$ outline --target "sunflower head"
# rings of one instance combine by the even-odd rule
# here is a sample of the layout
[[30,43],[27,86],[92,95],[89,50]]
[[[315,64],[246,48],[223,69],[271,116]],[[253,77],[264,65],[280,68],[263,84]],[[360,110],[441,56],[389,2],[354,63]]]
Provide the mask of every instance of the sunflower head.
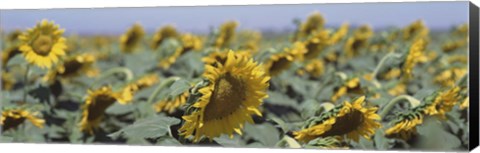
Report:
[[[224,65],[227,59],[229,51],[223,50],[214,50],[208,54],[208,56],[202,58],[202,60],[205,64],[209,65],[213,65],[215,66],[220,64]],[[237,51],[233,51],[235,52],[235,56],[243,56],[247,58],[251,58],[251,52],[250,52],[246,50],[244,51],[239,50]]]
[[325,70],[323,61],[319,59],[314,59],[312,60],[302,68],[298,70],[297,69],[297,74],[302,75],[305,73],[305,72],[309,74],[313,77],[317,77],[321,76],[324,72]]
[[444,70],[437,74],[434,78],[434,82],[443,86],[444,87],[450,87],[454,85],[455,85],[455,83],[465,75],[469,72],[468,71],[467,68],[461,67],[453,67]]
[[135,51],[136,47],[140,44],[142,39],[145,34],[145,32],[143,28],[140,24],[136,23],[122,35],[121,37],[120,35],[120,47],[122,51],[122,52],[129,53]]
[[181,56],[183,52],[183,48],[179,41],[178,41],[175,39],[168,39],[163,41],[169,43],[163,43],[165,44],[160,46],[163,48],[161,53],[162,55],[157,65],[158,66],[164,69],[168,69],[171,65],[175,63],[177,59]]
[[365,100],[365,96],[361,96],[363,97],[356,98],[353,103],[346,101],[342,104],[326,112],[322,113],[319,117],[315,117],[308,121],[305,126],[301,130],[293,132],[296,139],[302,142],[306,143],[316,138],[323,137],[339,136],[340,137],[346,136],[347,138],[358,142],[360,136],[362,136],[370,141],[370,137],[375,133],[375,130],[381,127],[381,124],[377,121],[380,120],[380,115],[376,114],[377,108],[375,107],[366,107],[362,106]]
[[329,39],[329,32],[326,30],[322,30],[320,31],[316,31],[312,33],[305,43],[304,43],[307,50],[307,51],[305,54],[305,58],[308,59],[312,59],[317,58],[319,54],[323,51],[324,48],[330,45],[331,45]]
[[69,78],[76,77],[81,75],[85,75],[89,77],[93,77],[97,75],[98,75],[99,71],[95,66],[96,58],[94,55],[90,54],[80,54],[82,55],[77,55],[69,57],[63,61],[59,66],[54,69],[50,71],[45,75],[44,80],[48,82],[54,81],[56,76],[63,78]]
[[93,134],[94,129],[98,128],[99,125],[104,115],[106,109],[117,101],[121,101],[121,95],[118,94],[120,93],[114,93],[110,87],[105,87],[105,86],[93,91],[88,90],[88,94],[85,103],[82,107],[83,111],[82,112],[82,118],[79,125],[81,130],[88,133]]
[[12,73],[13,72],[2,71],[1,78],[1,89],[6,91],[10,91],[13,87],[16,82],[16,80]]
[[405,78],[411,78],[412,76],[412,72],[414,67],[419,61],[419,60],[422,56],[427,44],[425,40],[423,39],[418,39],[412,44],[409,50],[402,67],[402,70]]
[[440,118],[441,119],[446,119],[446,113],[450,112],[456,104],[460,103],[463,98],[462,97],[460,93],[461,90],[460,87],[455,86],[445,91],[442,91],[434,93],[434,98],[430,101],[426,107],[425,106],[424,113],[427,115],[436,116]]
[[429,32],[429,29],[427,28],[422,20],[419,20],[415,21],[405,28],[403,30],[403,39],[406,40],[413,40],[419,38],[423,38],[427,36]]
[[459,107],[461,110],[467,109],[469,106],[469,97],[466,97],[462,102]]
[[58,25],[55,25],[53,21],[42,20],[41,22],[37,24],[34,28],[29,29],[20,35],[19,38],[21,42],[19,49],[22,53],[27,61],[40,67],[41,68],[50,68],[52,65],[57,63],[61,57],[65,56],[65,51],[67,47],[65,43],[66,39],[62,36],[65,30],[61,29],[60,30]]
[[10,129],[14,129],[16,128],[26,120],[30,121],[33,125],[39,128],[43,128],[43,124],[46,122],[42,119],[38,118],[36,114],[24,109],[16,108],[17,109],[13,109],[3,110],[2,115],[0,118],[0,124],[2,127],[2,131],[6,131]]
[[175,97],[169,97],[154,104],[154,107],[155,111],[160,112],[164,112],[173,113],[176,109],[185,105],[189,96],[190,95],[188,90],[183,93]]
[[183,52],[186,52],[192,50],[200,50],[202,47],[203,42],[202,41],[200,37],[192,34],[185,34],[181,36],[181,40],[183,48]]
[[357,77],[346,80],[341,86],[335,88],[334,91],[335,91],[334,94],[331,99],[333,101],[331,102],[336,102],[339,98],[345,95],[354,93],[357,94],[362,94],[364,93],[361,87],[360,83],[360,79]]
[[296,35],[296,40],[307,37],[308,36],[312,33],[321,29],[323,29],[325,22],[326,22],[324,18],[320,13],[321,12],[314,12],[309,16],[305,22],[299,25],[299,28]]
[[405,140],[409,140],[412,136],[416,134],[416,127],[421,124],[422,124],[423,120],[423,115],[420,113],[410,112],[406,112],[408,113],[403,113],[398,115],[396,121],[392,122],[392,126],[385,131],[385,136],[388,138],[396,138]]
[[14,43],[18,41],[19,40],[19,36],[23,33],[22,32],[21,30],[13,30],[15,31],[10,32],[7,37],[7,41]]
[[6,50],[1,53],[2,67],[5,68],[6,68],[7,65],[9,60],[13,58],[16,55],[20,54],[22,52],[20,51],[18,46],[14,46],[14,47],[7,48]]
[[343,23],[341,26],[336,32],[331,35],[329,39],[330,43],[331,44],[335,44],[342,40],[348,33],[349,29],[349,23]]
[[306,50],[305,46],[303,43],[299,42],[295,42],[292,46],[288,47],[286,47],[280,52],[273,55],[267,60],[265,65],[264,66],[267,73],[271,76],[275,76],[288,69],[295,60],[303,61],[303,55],[305,54]]
[[219,48],[223,48],[228,47],[235,37],[235,32],[238,25],[238,22],[234,21],[229,21],[222,24],[219,29],[219,32],[214,40],[213,45],[214,47]]
[[152,49],[157,49],[160,44],[165,40],[169,38],[175,38],[179,37],[179,34],[176,28],[172,25],[167,25],[161,28],[154,34],[153,39],[151,46]]
[[218,66],[206,65],[204,76],[208,81],[208,85],[197,90],[202,95],[198,99],[190,108],[194,110],[189,114],[181,117],[186,121],[179,130],[181,136],[186,137],[193,136],[193,141],[198,142],[203,135],[210,140],[223,134],[233,136],[234,132],[242,135],[242,129],[245,122],[253,123],[251,115],[262,115],[259,108],[264,98],[268,97],[266,91],[268,87],[269,77],[265,75],[261,66],[260,66],[250,58],[243,56],[236,56],[234,51],[229,51],[226,60],[224,64],[218,64]]
[[141,90],[152,86],[158,82],[159,80],[158,75],[154,74],[148,74],[140,78],[125,85],[121,91],[119,93],[119,98],[117,99],[120,104],[126,104],[131,103],[134,97],[135,93],[136,93]]

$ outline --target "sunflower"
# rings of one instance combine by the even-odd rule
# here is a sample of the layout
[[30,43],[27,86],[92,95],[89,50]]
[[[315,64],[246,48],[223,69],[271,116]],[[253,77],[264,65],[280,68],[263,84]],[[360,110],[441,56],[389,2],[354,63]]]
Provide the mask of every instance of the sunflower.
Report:
[[171,55],[170,55],[159,61],[160,62],[156,65],[162,68],[167,69],[173,64],[175,63],[177,59],[181,56],[183,49],[182,47],[176,47]]
[[322,137],[339,136],[345,136],[349,139],[351,139],[358,142],[360,136],[362,136],[370,141],[370,137],[376,132],[374,131],[382,126],[378,121],[380,117],[376,112],[378,108],[372,107],[367,108],[362,106],[365,100],[365,95],[354,100],[352,104],[346,100],[343,104],[332,109],[327,112],[321,114],[319,121],[315,121],[309,124],[302,129],[298,131],[292,132],[296,139],[305,143],[316,138]]
[[140,44],[142,39],[145,34],[143,27],[140,24],[136,23],[122,35],[120,37],[120,48],[122,52],[126,53],[130,53],[136,50],[134,49]]
[[297,74],[302,75],[306,72],[307,73],[314,77],[318,77],[322,75],[323,74],[325,70],[323,61],[319,59],[314,59],[312,60],[302,68],[298,70],[297,69]]
[[21,30],[15,30],[11,32],[10,32],[7,37],[7,40],[10,42],[14,43],[18,41],[19,40],[19,36],[23,33],[22,32]]
[[16,80],[12,73],[11,72],[3,71],[2,70],[1,79],[1,89],[6,91],[10,91],[13,87],[16,82]]
[[385,136],[389,138],[399,138],[405,140],[409,140],[412,136],[416,134],[416,127],[421,124],[422,124],[423,120],[423,115],[418,113],[407,113],[403,114],[400,114],[397,121],[393,122],[393,126],[389,128],[385,131]]
[[469,97],[466,97],[460,105],[459,107],[462,111],[463,110],[469,107]]
[[445,43],[442,47],[443,52],[451,52],[456,50],[467,45],[467,41],[466,39],[462,39],[460,40],[450,41]]
[[199,36],[196,36],[192,34],[185,34],[181,36],[181,40],[183,48],[182,54],[183,53],[184,53],[191,50],[200,50],[202,47],[202,43],[203,43]]
[[65,56],[65,51],[67,47],[65,43],[66,39],[62,37],[64,30],[60,29],[58,25],[55,25],[53,21],[49,22],[47,20],[43,20],[33,28],[29,29],[25,32],[20,35],[19,38],[21,42],[19,49],[27,61],[40,67],[41,68],[50,68],[52,65],[57,63],[61,57]]
[[435,98],[433,99],[432,103],[427,106],[424,111],[426,115],[436,116],[442,119],[446,119],[446,113],[451,111],[455,105],[461,101],[460,88],[461,87],[454,87],[448,90],[439,92],[435,94]]
[[153,39],[151,46],[152,49],[157,49],[160,44],[165,40],[169,38],[175,38],[179,37],[179,34],[174,26],[170,25],[167,25],[161,28],[154,34]]
[[189,96],[189,92],[187,91],[173,98],[168,98],[164,100],[158,102],[154,105],[154,109],[158,112],[159,112],[165,111],[171,114],[172,113],[178,108],[186,104],[187,100]]
[[342,40],[347,34],[349,29],[349,24],[347,23],[343,23],[337,31],[331,35],[329,41],[330,39],[330,44],[335,44]]
[[312,59],[317,58],[320,53],[324,50],[324,48],[330,45],[329,34],[330,33],[326,30],[322,30],[320,31],[316,31],[311,34],[311,38],[310,36],[304,43],[307,50],[307,51],[304,56],[305,56],[306,59]]
[[226,22],[220,26],[218,35],[217,36],[214,41],[213,46],[217,48],[223,48],[228,47],[235,37],[235,31],[238,25],[238,22],[234,21],[229,21],[227,22]]
[[412,72],[413,68],[419,61],[420,57],[422,57],[427,44],[426,45],[426,41],[423,39],[418,39],[412,44],[405,59],[405,62],[403,63],[402,70],[405,78],[409,78],[412,76]]
[[398,83],[393,87],[387,90],[389,91],[387,91],[390,95],[394,96],[398,96],[402,94],[405,94],[407,89],[407,87],[405,83],[404,82],[400,82]]
[[450,55],[448,59],[448,63],[450,63],[450,64],[458,62],[463,64],[467,64],[468,62],[468,56],[464,55]]
[[331,102],[336,102],[340,97],[349,93],[354,93],[363,94],[363,90],[361,89],[360,80],[359,78],[353,78],[344,82],[341,86],[334,89],[335,90],[334,94],[331,99],[333,101]]
[[393,68],[391,69],[385,73],[386,74],[381,75],[381,78],[385,80],[391,80],[399,77],[400,76],[402,71],[400,70],[402,69],[397,68]]
[[159,80],[158,75],[154,74],[150,74],[146,75],[137,80],[131,82],[124,86],[119,96],[122,97],[117,101],[122,104],[127,104],[131,102],[132,102],[133,98],[135,93],[141,90],[152,86],[158,82]]
[[359,54],[360,49],[361,49],[367,46],[367,41],[368,40],[355,37],[349,37],[345,43],[344,45],[344,49],[347,56],[348,57],[353,57]]
[[304,38],[308,36],[312,33],[321,29],[323,29],[323,27],[326,21],[325,20],[322,15],[318,12],[314,12],[309,16],[305,22],[305,23],[300,24],[296,34],[293,40],[294,41]]
[[[228,56],[228,51],[216,50],[214,50],[208,54],[208,56],[202,58],[202,60],[205,64],[210,65],[218,65],[215,63],[218,63],[224,65]],[[243,50],[245,51],[238,50],[240,51],[233,51],[235,52],[235,56],[243,56],[246,58],[250,58],[252,57],[251,52],[247,51]]]
[[49,82],[54,81],[57,76],[63,78],[70,78],[85,75],[89,77],[93,77],[97,75],[99,71],[98,70],[94,65],[96,61],[96,57],[94,55],[90,54],[82,54],[80,55],[72,56],[64,60],[62,64],[61,64],[55,69],[51,70],[45,75],[44,80],[45,81]]
[[410,25],[403,29],[403,39],[406,40],[414,40],[420,38],[424,38],[428,35],[429,31],[429,29],[427,28],[422,20],[418,20],[414,22],[410,24]]
[[299,42],[295,42],[292,47],[285,47],[283,51],[284,52],[277,53],[271,56],[266,62],[264,66],[267,73],[271,76],[275,76],[279,74],[290,67],[292,63],[296,60],[300,60],[299,61],[303,60],[303,55],[305,54],[306,50],[305,46],[303,43]]
[[20,54],[22,52],[20,51],[18,46],[14,46],[16,47],[11,47],[2,52],[1,57],[2,63],[2,67],[5,68],[6,68],[7,65],[9,60],[13,58],[16,55]]
[[234,51],[229,51],[225,64],[220,64],[216,67],[210,65],[206,65],[204,76],[210,84],[198,90],[202,96],[192,106],[194,110],[191,114],[181,117],[186,121],[179,130],[181,136],[187,137],[194,136],[193,142],[198,142],[203,135],[211,140],[223,134],[227,134],[233,137],[233,132],[242,134],[241,130],[245,122],[253,123],[251,115],[263,116],[258,107],[262,104],[262,100],[268,97],[266,93],[270,77],[266,76],[261,66],[257,65],[251,58],[247,58],[243,56],[235,56]]
[[259,48],[259,43],[260,43],[262,39],[262,35],[260,32],[254,31],[242,31],[239,35],[239,37],[243,38],[245,41],[241,44],[239,48],[243,50],[249,50],[253,53],[251,54],[255,54],[258,52]]
[[467,68],[455,67],[453,67],[442,71],[434,77],[434,82],[441,85],[445,87],[447,87],[455,85],[455,83],[465,75],[469,72],[468,71]]
[[2,132],[10,129],[14,129],[16,128],[26,120],[28,120],[35,126],[39,128],[43,128],[43,124],[46,122],[44,120],[37,117],[36,116],[37,113],[33,113],[28,111],[29,110],[21,109],[7,109],[9,110],[4,110],[1,117],[0,118],[0,124],[2,127]]
[[80,127],[81,131],[87,132],[91,134],[93,134],[93,130],[97,128],[98,128],[99,125],[103,117],[104,113],[106,109],[117,101],[126,101],[124,100],[123,100],[119,93],[114,93],[110,87],[108,87],[104,86],[94,91],[88,90],[88,95],[86,99],[85,103],[82,107],[83,111],[82,114],[82,118],[80,123]]

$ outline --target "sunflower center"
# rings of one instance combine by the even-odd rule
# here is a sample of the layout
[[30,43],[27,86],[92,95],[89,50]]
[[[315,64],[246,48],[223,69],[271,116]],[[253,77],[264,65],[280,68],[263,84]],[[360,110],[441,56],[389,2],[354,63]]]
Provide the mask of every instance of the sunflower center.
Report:
[[23,123],[26,118],[22,117],[19,118],[7,117],[4,122],[3,126],[2,127],[2,132],[5,131],[6,131],[10,129],[15,128],[22,123]]
[[353,51],[358,51],[363,45],[363,41],[361,40],[355,40],[353,44],[352,43],[352,47]]
[[363,113],[355,109],[353,109],[348,113],[347,113],[343,116],[336,119],[336,121],[332,126],[330,130],[325,132],[322,136],[323,137],[333,136],[342,135],[346,134],[355,130],[361,126],[364,120],[364,118]]
[[321,50],[320,47],[321,46],[317,43],[308,43],[306,46],[306,47],[308,51],[305,55],[305,57],[310,58],[315,58]]
[[233,77],[229,72],[223,76],[219,78],[216,82],[213,93],[212,94],[210,100],[205,109],[205,121],[222,118],[227,116],[235,112],[238,108],[242,107],[242,104],[246,99],[245,87],[241,80],[238,78]]
[[68,61],[64,63],[65,70],[64,71],[61,75],[67,75],[72,74],[78,72],[82,67],[84,65],[76,60],[70,60],[72,61]]
[[270,68],[270,72],[274,72],[279,71],[289,66],[290,62],[286,57],[283,57],[281,58],[277,61],[273,62],[272,66]]
[[88,116],[87,120],[91,121],[96,119],[102,115],[103,115],[105,110],[117,100],[113,97],[108,95],[99,95],[94,98],[94,102],[88,107]]
[[38,54],[43,56],[47,56],[50,52],[52,48],[53,44],[53,41],[51,36],[45,35],[39,35],[32,43],[32,45],[34,52]]

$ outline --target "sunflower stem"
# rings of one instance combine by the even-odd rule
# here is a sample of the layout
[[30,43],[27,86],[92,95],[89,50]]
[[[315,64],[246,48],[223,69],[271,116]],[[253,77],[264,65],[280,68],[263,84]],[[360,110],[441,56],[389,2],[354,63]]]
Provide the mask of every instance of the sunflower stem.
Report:
[[381,117],[383,118],[393,109],[396,104],[405,100],[409,102],[411,108],[418,107],[416,106],[420,105],[420,101],[417,99],[411,96],[407,95],[402,95],[398,96],[393,99],[383,108],[381,113],[380,114]]
[[131,70],[127,68],[123,67],[116,67],[118,68],[114,68],[110,69],[97,78],[92,84],[91,87],[95,86],[96,85],[101,81],[106,78],[108,78],[108,77],[118,73],[122,73],[125,74],[126,77],[125,82],[127,82],[133,79],[133,74]]
[[372,82],[377,88],[381,88],[381,84],[378,82],[377,77],[378,74],[380,70],[385,64],[388,59],[392,57],[399,58],[402,56],[399,54],[393,53],[389,53],[383,57],[380,61],[376,68],[374,70],[372,74]]
[[153,102],[153,101],[162,90],[166,87],[171,85],[176,81],[181,79],[178,77],[170,77],[165,80],[158,86],[157,87],[149,97],[147,101],[149,104]]
[[28,88],[27,90],[28,82],[28,77],[30,70],[30,64],[27,64],[26,69],[24,76],[24,81],[23,92],[24,90],[23,98],[23,102],[26,102],[28,93]]

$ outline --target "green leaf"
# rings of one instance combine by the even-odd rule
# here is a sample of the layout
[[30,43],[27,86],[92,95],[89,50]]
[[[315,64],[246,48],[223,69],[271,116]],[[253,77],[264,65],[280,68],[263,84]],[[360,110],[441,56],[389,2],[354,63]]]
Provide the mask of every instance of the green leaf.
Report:
[[249,124],[245,124],[245,134],[260,142],[266,146],[267,147],[273,147],[278,142],[280,138],[279,136],[280,134],[278,130],[272,125],[268,123],[263,123],[265,124],[254,124],[256,125]]
[[34,89],[29,91],[28,94],[32,96],[34,98],[38,100],[43,103],[50,103],[50,92],[49,88],[39,85],[38,86],[38,87]]
[[384,135],[384,131],[382,130],[377,130],[374,136],[375,148],[378,150],[387,150],[391,148],[392,147],[391,140],[386,138]]
[[190,86],[189,82],[183,79],[182,79],[175,81],[170,87],[170,92],[169,96],[174,97],[178,96],[183,93],[190,88]]
[[166,135],[170,130],[170,126],[181,123],[180,122],[180,120],[172,117],[160,116],[156,116],[152,117],[143,119],[137,121],[131,125],[124,128],[116,132],[109,135],[109,136],[113,138],[117,138],[122,135],[123,135],[129,138],[132,137],[151,138],[155,138]]
[[287,96],[278,92],[276,92],[268,91],[267,93],[269,96],[265,101],[270,104],[272,104],[282,106],[286,106],[294,108],[298,108],[298,105],[296,101],[294,100],[293,100]]
[[242,140],[238,135],[234,135],[234,137],[232,138],[228,138],[230,137],[226,135],[222,135],[222,136],[215,138],[214,137],[214,141],[223,146],[228,147],[244,147],[245,145],[245,141]]
[[107,108],[106,113],[114,115],[119,115],[128,113],[134,111],[135,107],[132,107],[132,105],[124,105],[117,103],[116,103],[111,106]]
[[415,147],[424,150],[454,150],[458,148],[461,144],[461,141],[454,135],[446,131],[438,120],[431,118],[425,118],[424,122],[425,123],[418,127],[419,138],[417,143],[413,144]]

